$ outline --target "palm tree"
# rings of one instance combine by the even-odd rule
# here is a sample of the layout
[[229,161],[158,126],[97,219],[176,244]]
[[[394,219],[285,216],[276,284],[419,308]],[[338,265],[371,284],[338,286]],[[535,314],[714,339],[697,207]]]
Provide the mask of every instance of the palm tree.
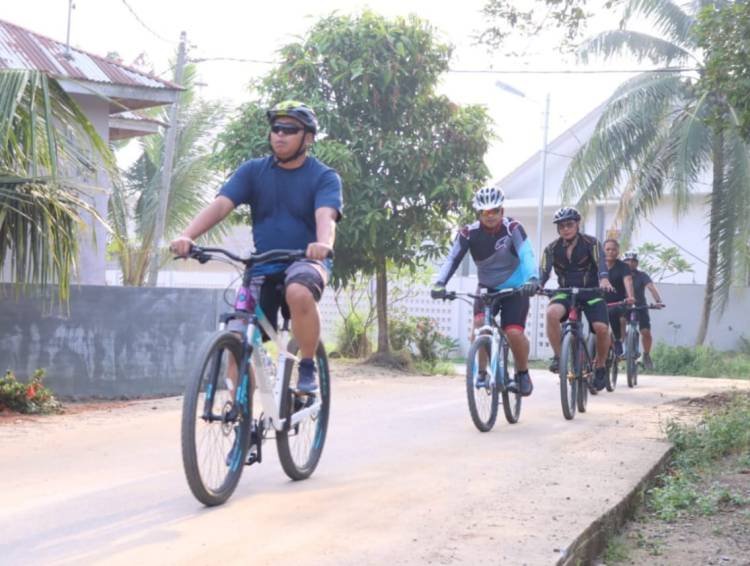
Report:
[[111,175],[116,175],[114,159],[109,149],[73,99],[62,89],[58,82],[38,71],[22,70],[1,70],[0,75],[0,268],[9,267],[10,280],[23,286],[32,283],[59,285],[58,295],[61,300],[67,300],[71,275],[77,262],[79,234],[86,223],[81,218],[83,212],[102,222],[89,198],[90,192],[98,189],[95,185],[96,173],[102,164]]
[[[667,194],[672,194],[676,215],[684,212],[704,173],[712,172],[712,190],[708,200],[709,211],[708,228],[709,253],[705,295],[697,342],[704,343],[712,308],[725,308],[729,290],[738,267],[745,268],[748,260],[746,247],[750,233],[750,170],[748,147],[742,139],[734,113],[720,92],[705,91],[700,80],[703,62],[694,31],[698,11],[708,2],[701,0],[690,3],[687,7],[670,0],[630,0],[626,5],[622,29],[602,33],[587,41],[580,51],[583,61],[594,55],[608,57],[628,52],[641,61],[645,59],[675,69],[664,72],[644,72],[621,84],[610,98],[592,136],[574,157],[563,182],[563,196],[567,199],[578,195],[580,206],[616,194],[620,196],[617,218],[627,239],[640,218],[646,217]],[[660,36],[624,29],[633,16],[640,16],[651,23]],[[710,3],[718,6],[728,3],[714,0]]]
[[[186,90],[181,93],[179,131],[177,139],[165,228],[165,238],[175,236],[189,221],[192,217],[213,199],[219,178],[213,158],[212,137],[226,114],[224,108],[220,103],[198,100],[195,96],[195,66],[188,65],[185,70],[183,85]],[[123,185],[115,187],[110,203],[109,216],[115,235],[111,249],[118,257],[125,285],[145,285],[153,240],[161,179],[160,170],[164,148],[165,136],[150,136],[138,140],[142,153],[130,168],[125,172]],[[168,109],[162,109],[150,115],[166,122]],[[218,227],[217,233],[224,234],[222,228]]]

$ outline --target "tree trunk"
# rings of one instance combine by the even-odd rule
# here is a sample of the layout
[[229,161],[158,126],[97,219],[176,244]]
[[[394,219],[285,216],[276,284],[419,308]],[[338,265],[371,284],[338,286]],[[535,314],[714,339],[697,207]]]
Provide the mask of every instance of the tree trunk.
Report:
[[390,354],[388,327],[387,304],[387,281],[386,260],[384,256],[378,256],[376,259],[376,305],[378,325],[378,345],[377,354]]
[[713,167],[712,193],[710,199],[709,251],[708,256],[708,266],[702,316],[696,341],[696,345],[701,345],[705,342],[712,309],[716,285],[715,284],[718,260],[719,222],[719,203],[721,202],[724,183],[724,149],[723,145],[724,139],[723,131],[718,127],[714,134],[712,155]]

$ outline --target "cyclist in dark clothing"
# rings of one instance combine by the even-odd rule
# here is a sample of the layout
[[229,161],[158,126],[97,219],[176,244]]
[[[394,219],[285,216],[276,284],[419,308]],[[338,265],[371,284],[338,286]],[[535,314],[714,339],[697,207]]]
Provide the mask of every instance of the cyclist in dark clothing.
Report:
[[[638,306],[646,305],[645,289],[647,288],[659,308],[663,308],[664,304],[656,287],[647,273],[638,270],[638,254],[634,251],[629,251],[624,254],[624,261],[628,264],[631,269],[633,280],[635,303]],[[648,310],[639,310],[637,313],[642,344],[643,358],[643,364],[646,369],[653,369],[653,363],[650,356],[650,351],[652,346],[653,340],[651,331],[650,318]]]
[[[540,282],[543,287],[550,277],[551,269],[555,270],[559,287],[599,287],[606,291],[615,291],[609,281],[602,245],[595,237],[580,233],[580,213],[573,207],[563,207],[554,214],[553,221],[557,226],[559,238],[548,245],[542,258]],[[584,301],[583,310],[596,336],[595,378],[594,385],[598,391],[606,386],[606,372],[605,363],[609,346],[608,316],[605,300],[598,295],[583,293],[578,296]],[[561,344],[561,323],[567,316],[572,297],[565,293],[559,293],[551,298],[547,311],[547,328],[548,338],[555,354],[549,369],[553,372],[559,371],[559,360]]]
[[[617,240],[611,238],[604,241],[603,247],[610,281],[616,292],[605,294],[606,303],[611,303],[624,301],[629,304],[634,304],[633,281],[630,268],[626,263],[619,259],[620,246]],[[609,320],[615,340],[614,345],[615,354],[619,357],[623,356],[622,338],[625,322],[624,318],[625,309],[621,307],[609,308]]]
[[[479,217],[478,221],[460,229],[450,253],[440,271],[431,293],[433,299],[445,298],[446,292],[445,286],[457,269],[466,253],[469,252],[477,267],[479,287],[491,290],[510,289],[520,287],[524,290],[522,295],[513,295],[502,299],[494,307],[496,313],[501,312],[501,326],[507,337],[515,361],[516,375],[507,388],[519,391],[524,397],[531,394],[533,386],[528,370],[529,343],[524,333],[529,304],[529,297],[537,292],[538,286],[536,263],[530,242],[521,223],[504,215],[504,194],[500,187],[483,187],[476,192],[473,205]],[[485,324],[483,304],[477,299],[474,305],[474,329]],[[478,386],[487,378],[486,371],[482,369]],[[486,368],[486,360],[480,360],[480,365]]]

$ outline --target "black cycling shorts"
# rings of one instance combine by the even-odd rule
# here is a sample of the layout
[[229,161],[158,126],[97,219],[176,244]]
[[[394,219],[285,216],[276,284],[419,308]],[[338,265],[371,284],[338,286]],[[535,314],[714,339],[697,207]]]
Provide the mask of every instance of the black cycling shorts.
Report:
[[[609,323],[608,309],[604,298],[594,293],[588,292],[582,292],[578,294],[579,301],[579,305],[582,305],[582,309],[590,325],[596,322],[600,322],[605,324]],[[572,303],[572,295],[565,293],[558,293],[550,298],[550,304],[561,304],[565,309],[565,314],[561,320],[566,321],[568,311]]]
[[[493,318],[500,311],[501,325],[502,330],[506,330],[510,327],[519,327],[523,331],[525,327],[530,302],[528,297],[515,294],[495,301],[493,305]],[[479,299],[474,299],[474,308],[475,322],[482,322],[484,311],[484,302]]]
[[642,330],[651,328],[650,317],[648,310],[643,309],[636,311],[638,319],[639,327]]

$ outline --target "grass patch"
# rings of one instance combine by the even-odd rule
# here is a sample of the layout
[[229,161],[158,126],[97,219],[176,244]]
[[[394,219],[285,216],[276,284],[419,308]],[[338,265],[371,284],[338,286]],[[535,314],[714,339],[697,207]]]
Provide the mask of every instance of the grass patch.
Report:
[[610,564],[624,562],[629,558],[629,548],[625,541],[620,537],[618,536],[611,539],[608,543],[603,556],[604,561],[606,564]]
[[741,496],[715,484],[708,489],[700,487],[701,475],[711,473],[711,464],[729,455],[739,455],[742,463],[750,460],[750,396],[736,393],[728,405],[705,417],[697,425],[685,425],[672,421],[667,426],[667,437],[675,446],[674,458],[669,470],[660,477],[659,485],[649,491],[648,505],[661,520],[672,521],[688,513],[707,515],[715,514],[722,506],[731,505],[739,506],[745,504],[745,499]]
[[456,372],[456,367],[454,362],[440,360],[431,362],[426,360],[418,359],[414,361],[415,370],[419,373],[426,375],[454,375]]
[[653,373],[665,375],[685,375],[703,377],[721,377],[745,379],[750,379],[750,354],[739,352],[722,352],[708,346],[687,347],[679,346],[669,346],[659,342],[652,351],[654,366]]

